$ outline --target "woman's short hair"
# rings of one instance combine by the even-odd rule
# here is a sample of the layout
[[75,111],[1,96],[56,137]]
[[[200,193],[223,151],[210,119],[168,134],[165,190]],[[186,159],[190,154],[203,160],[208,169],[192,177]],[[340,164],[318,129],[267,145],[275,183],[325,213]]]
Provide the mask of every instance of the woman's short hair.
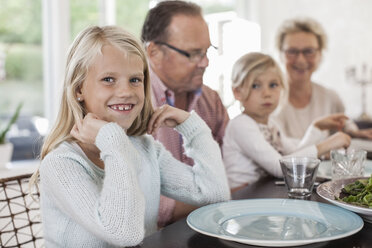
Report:
[[169,35],[168,32],[168,28],[171,23],[172,17],[177,15],[196,16],[202,16],[202,11],[201,7],[194,3],[190,2],[178,1],[164,1],[160,2],[153,8],[148,12],[145,21],[143,25],[142,30],[141,36],[142,42],[157,41],[167,41]]
[[65,71],[63,91],[60,108],[55,125],[46,139],[43,146],[41,154],[41,158],[63,141],[69,140],[73,139],[70,134],[71,129],[75,123],[82,120],[87,113],[83,102],[77,101],[77,93],[87,76],[88,70],[97,55],[101,54],[103,45],[111,45],[116,47],[128,55],[137,55],[142,59],[144,68],[144,89],[145,99],[143,108],[141,112],[127,131],[127,135],[141,135],[145,133],[147,128],[147,124],[153,112],[151,100],[151,91],[148,65],[145,53],[139,40],[131,34],[118,26],[103,26],[105,27],[92,26],[80,32],[73,42],[69,50]]
[[277,71],[281,85],[286,92],[287,87],[285,82],[283,76],[282,72],[279,66],[274,59],[270,56],[262,53],[257,52],[253,52],[244,55],[237,60],[233,65],[231,78],[232,84],[232,88],[235,89],[239,88],[243,99],[247,98],[250,92],[251,87],[253,83],[259,75],[271,68],[273,68]]
[[293,19],[289,19],[284,21],[277,31],[276,42],[277,50],[281,51],[283,47],[283,43],[286,35],[299,32],[304,32],[314,34],[318,40],[319,50],[322,51],[327,48],[327,36],[321,24],[313,19],[309,18],[295,18]]

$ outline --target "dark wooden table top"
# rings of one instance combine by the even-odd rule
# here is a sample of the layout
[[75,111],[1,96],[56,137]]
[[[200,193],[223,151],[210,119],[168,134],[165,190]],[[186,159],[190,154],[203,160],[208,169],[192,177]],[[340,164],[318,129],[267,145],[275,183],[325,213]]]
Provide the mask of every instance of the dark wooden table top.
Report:
[[[186,219],[182,219],[164,228],[152,235],[145,238],[142,245],[138,246],[142,248],[239,248],[258,247],[220,239],[201,234],[191,229],[186,223]],[[287,198],[286,186],[276,186],[274,178],[264,178],[256,183],[242,189],[233,194],[233,199],[273,198]],[[351,236],[342,239],[300,246],[302,248],[315,248],[322,247],[339,248],[372,248],[372,224],[367,223],[365,222],[362,230]],[[321,202],[326,202],[314,192],[311,197],[311,200]]]

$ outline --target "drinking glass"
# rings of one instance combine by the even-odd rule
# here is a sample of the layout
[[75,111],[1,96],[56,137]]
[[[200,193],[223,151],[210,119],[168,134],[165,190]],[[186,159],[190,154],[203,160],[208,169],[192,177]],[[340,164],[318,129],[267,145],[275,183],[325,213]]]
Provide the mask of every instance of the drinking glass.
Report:
[[334,180],[346,178],[359,177],[363,176],[367,152],[363,150],[352,150],[339,149],[337,150],[332,150],[331,152],[332,180]]
[[286,157],[279,160],[283,174],[284,180],[288,190],[288,194],[289,198],[298,199],[306,199],[310,198],[314,185],[320,161],[319,159],[310,157]]

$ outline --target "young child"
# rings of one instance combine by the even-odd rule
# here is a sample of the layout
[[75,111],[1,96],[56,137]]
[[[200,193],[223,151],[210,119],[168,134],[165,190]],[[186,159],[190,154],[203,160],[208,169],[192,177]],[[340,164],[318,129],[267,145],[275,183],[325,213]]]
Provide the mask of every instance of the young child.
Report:
[[[104,27],[91,27],[81,32],[72,44],[68,55],[61,107],[57,120],[42,148],[40,172],[40,186],[42,219],[44,227],[45,247],[92,247],[131,246],[138,245],[145,236],[157,230],[157,219],[160,193],[186,203],[200,206],[206,204],[229,200],[230,194],[218,145],[213,139],[209,128],[195,112],[190,113],[166,105],[154,111],[152,110],[147,60],[139,41],[130,34],[118,27],[108,26]],[[164,147],[144,132],[153,133],[162,125],[174,128],[184,136],[186,152],[195,160],[195,166],[191,167],[176,160]]]
[[282,176],[279,160],[283,155],[300,156],[310,156],[317,157],[339,147],[347,147],[350,143],[350,137],[340,131],[322,142],[324,135],[321,130],[332,129],[341,129],[347,117],[342,114],[337,114],[315,121],[301,141],[285,137],[269,117],[278,105],[280,98],[284,98],[285,87],[281,71],[278,65],[270,56],[260,53],[250,53],[243,56],[234,64],[232,72],[232,87],[234,95],[244,109],[242,114],[230,121],[225,132],[223,147],[223,156],[230,187],[234,191],[246,185],[254,182],[268,174],[277,177]]

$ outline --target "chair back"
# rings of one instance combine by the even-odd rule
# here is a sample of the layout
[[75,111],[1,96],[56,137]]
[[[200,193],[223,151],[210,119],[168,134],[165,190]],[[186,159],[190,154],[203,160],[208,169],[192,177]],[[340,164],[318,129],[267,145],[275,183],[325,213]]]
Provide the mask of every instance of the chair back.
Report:
[[42,236],[42,229],[40,213],[39,194],[34,192],[32,198],[28,191],[28,185],[31,174],[25,174],[19,176],[0,179],[0,247],[8,248],[11,247],[44,247]]

